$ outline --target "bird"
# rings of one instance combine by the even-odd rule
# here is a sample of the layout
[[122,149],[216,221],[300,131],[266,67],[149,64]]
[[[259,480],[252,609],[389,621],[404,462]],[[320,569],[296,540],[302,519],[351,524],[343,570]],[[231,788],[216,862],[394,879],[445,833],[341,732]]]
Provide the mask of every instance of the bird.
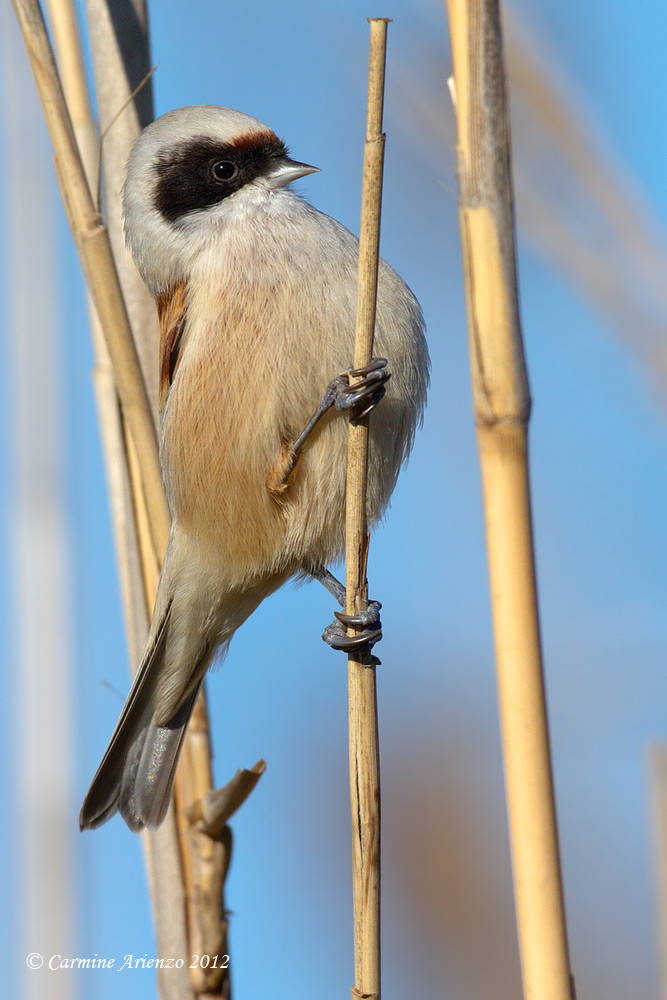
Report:
[[[145,652],[107,749],[85,797],[78,820],[82,830],[97,827],[119,812],[131,830],[156,829],[166,816],[181,745],[202,681],[213,660],[223,658],[234,633],[266,597],[292,578],[319,579],[344,608],[344,589],[329,570],[344,553],[347,422],[370,413],[367,512],[371,527],[382,517],[423,415],[430,375],[423,314],[413,293],[390,265],[380,258],[375,336],[379,356],[349,379],[354,343],[359,243],[340,222],[319,211],[290,187],[293,182],[319,170],[292,158],[286,145],[271,129],[247,114],[224,107],[201,105],[169,111],[142,130],[130,153],[122,196],[126,244],[155,303],[160,323],[160,460],[172,521]],[[362,630],[357,638],[346,639],[348,618],[341,613],[322,636],[333,648],[369,648],[381,637],[380,602],[370,602],[368,612],[351,620]]]

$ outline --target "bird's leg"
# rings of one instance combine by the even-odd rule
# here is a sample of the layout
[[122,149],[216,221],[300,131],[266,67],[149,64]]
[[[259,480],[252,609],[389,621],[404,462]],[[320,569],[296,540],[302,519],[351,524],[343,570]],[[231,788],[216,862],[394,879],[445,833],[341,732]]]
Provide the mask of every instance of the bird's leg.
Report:
[[[375,358],[368,365],[358,369],[348,369],[331,380],[317,408],[298,437],[292,443],[284,442],[282,455],[277,467],[271,470],[268,479],[268,487],[273,494],[280,494],[284,492],[304,446],[309,436],[319,421],[332,406],[339,411],[350,413],[352,419],[358,420],[366,416],[379,402],[385,394],[385,385],[391,376],[387,369],[387,361],[383,358]],[[360,379],[352,385],[349,380],[349,376]]]
[[[347,652],[356,652],[367,651],[382,638],[382,627],[380,619],[381,602],[369,601],[366,610],[356,615],[349,615],[339,612],[334,612],[336,620],[325,629],[322,635],[323,640],[333,648]],[[326,567],[320,566],[311,572],[312,577],[321,583],[344,609],[346,606],[346,590],[342,583],[336,579]],[[359,626],[362,630],[356,636],[347,636],[347,625]]]

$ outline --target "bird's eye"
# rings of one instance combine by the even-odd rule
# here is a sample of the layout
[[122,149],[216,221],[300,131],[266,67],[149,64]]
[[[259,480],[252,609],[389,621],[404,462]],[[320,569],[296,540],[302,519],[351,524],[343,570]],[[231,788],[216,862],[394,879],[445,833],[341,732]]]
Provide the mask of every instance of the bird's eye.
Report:
[[237,165],[230,161],[217,161],[212,166],[212,171],[214,178],[218,181],[227,181],[231,179],[237,174],[238,170]]

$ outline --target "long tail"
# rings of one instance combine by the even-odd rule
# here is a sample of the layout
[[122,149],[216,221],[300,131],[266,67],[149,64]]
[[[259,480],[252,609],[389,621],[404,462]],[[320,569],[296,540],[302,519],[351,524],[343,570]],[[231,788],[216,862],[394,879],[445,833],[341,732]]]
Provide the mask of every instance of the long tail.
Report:
[[194,688],[166,725],[158,726],[154,720],[156,692],[168,632],[171,604],[168,604],[151,645],[147,649],[107,749],[84,799],[79,818],[80,830],[100,826],[119,811],[131,830],[138,831],[145,827],[154,830],[160,825],[168,809],[177,762],[185,733],[208,662],[193,672],[199,679]]
[[78,821],[82,830],[97,827],[119,812],[132,831],[158,828],[167,811],[182,742],[204,676],[215,654],[224,654],[234,633],[264,598],[284,581],[284,575],[266,576],[237,588],[230,588],[228,578],[211,568],[211,559],[197,547],[197,540],[176,531],[173,525],[165,555],[146,652],[107,749],[84,800]]

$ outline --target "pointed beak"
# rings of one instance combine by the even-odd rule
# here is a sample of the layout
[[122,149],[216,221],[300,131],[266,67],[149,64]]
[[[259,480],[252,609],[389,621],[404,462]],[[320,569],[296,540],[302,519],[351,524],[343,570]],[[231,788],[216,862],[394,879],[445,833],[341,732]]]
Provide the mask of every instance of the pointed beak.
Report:
[[282,187],[302,177],[315,172],[319,172],[320,168],[284,157],[277,162],[275,167],[271,171],[269,175],[272,183],[275,187]]

